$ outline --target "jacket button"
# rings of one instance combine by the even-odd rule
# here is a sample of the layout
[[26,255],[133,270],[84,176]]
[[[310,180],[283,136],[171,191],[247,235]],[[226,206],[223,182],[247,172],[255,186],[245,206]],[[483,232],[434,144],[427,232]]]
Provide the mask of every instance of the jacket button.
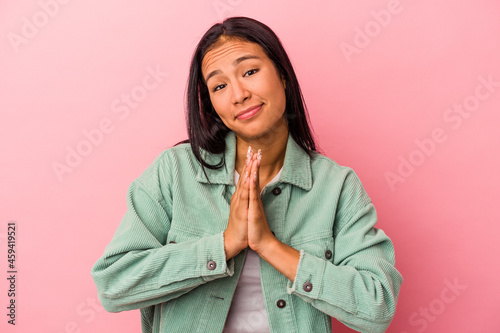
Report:
[[174,241],[170,241],[169,244],[176,244],[176,242]]
[[332,251],[328,249],[328,250],[325,251],[325,257],[326,259],[330,259],[332,256]]
[[303,287],[304,291],[309,292],[312,290],[313,286],[311,282],[308,282],[304,283]]
[[209,262],[208,260],[207,267],[210,270],[215,270],[217,265],[216,266],[216,262],[211,260]]
[[284,308],[286,305],[286,301],[282,299],[281,299],[277,301],[277,307],[280,308]]
[[281,189],[279,187],[275,187],[272,191],[273,194],[277,196],[277,195],[281,194]]

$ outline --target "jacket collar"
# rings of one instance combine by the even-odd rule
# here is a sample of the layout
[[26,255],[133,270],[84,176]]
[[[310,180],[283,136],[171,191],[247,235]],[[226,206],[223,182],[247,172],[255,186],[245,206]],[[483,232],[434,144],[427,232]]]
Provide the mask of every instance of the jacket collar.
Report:
[[[312,182],[311,163],[309,155],[298,145],[289,132],[287,143],[283,169],[278,181],[292,184],[306,190],[310,190],[312,186]],[[225,155],[226,157],[224,166],[218,169],[210,169],[205,167],[206,173],[212,183],[217,184],[224,184],[234,186],[234,176],[236,149],[236,136],[233,131],[229,131],[226,135],[225,140],[226,146]],[[212,154],[200,148],[201,155],[208,164],[218,164],[221,160],[223,154]],[[202,168],[200,164],[197,175],[197,181],[204,183],[208,183]]]

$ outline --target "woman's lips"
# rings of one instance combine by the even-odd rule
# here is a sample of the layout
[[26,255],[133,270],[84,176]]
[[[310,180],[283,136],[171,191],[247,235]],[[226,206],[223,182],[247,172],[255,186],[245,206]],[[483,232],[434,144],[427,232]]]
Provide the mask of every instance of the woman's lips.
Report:
[[257,114],[260,110],[262,106],[262,104],[253,109],[238,116],[237,119],[243,120],[248,119],[252,117]]

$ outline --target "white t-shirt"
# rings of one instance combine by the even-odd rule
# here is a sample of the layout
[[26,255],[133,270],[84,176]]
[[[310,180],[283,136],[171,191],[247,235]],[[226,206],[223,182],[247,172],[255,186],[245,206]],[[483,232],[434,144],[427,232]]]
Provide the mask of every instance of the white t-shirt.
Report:
[[[270,331],[266,312],[261,283],[260,274],[260,257],[256,252],[248,248],[244,264],[235,292],[224,328],[223,333],[242,333],[246,332],[259,333],[269,333]],[[282,168],[278,173],[266,186],[270,185],[278,180],[282,170]],[[237,184],[239,179],[238,171],[234,170],[235,184]]]

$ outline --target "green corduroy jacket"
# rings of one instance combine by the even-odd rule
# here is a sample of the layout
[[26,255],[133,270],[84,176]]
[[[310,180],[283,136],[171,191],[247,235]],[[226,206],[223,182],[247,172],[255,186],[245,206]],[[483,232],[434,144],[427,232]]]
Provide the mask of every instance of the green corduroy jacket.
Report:
[[[231,197],[235,190],[234,177],[236,138],[233,131],[226,135],[225,167],[215,170],[205,168],[211,184],[207,180],[188,143],[165,149],[130,186],[127,195],[127,211],[103,255],[94,265],[91,272],[103,307],[110,312],[141,309],[142,332],[222,332],[246,254],[246,250],[226,262],[223,235],[228,222]],[[396,269],[393,244],[383,231],[374,227],[377,220],[375,208],[353,170],[339,165],[329,158],[315,152],[311,159],[289,135],[283,169],[278,181],[263,189],[262,200],[269,226],[279,240],[300,251],[300,259],[294,281],[290,281],[265,261],[260,259],[261,279],[267,315],[271,332],[332,332],[331,317],[360,332],[385,332],[394,315],[402,277]],[[202,150],[207,163],[217,164],[223,154],[210,154]]]

